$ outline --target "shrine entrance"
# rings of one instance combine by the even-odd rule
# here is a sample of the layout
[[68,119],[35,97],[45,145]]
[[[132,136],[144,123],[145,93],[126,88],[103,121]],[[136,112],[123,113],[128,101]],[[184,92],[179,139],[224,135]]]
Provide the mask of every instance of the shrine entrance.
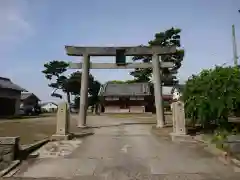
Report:
[[[161,68],[170,68],[174,67],[174,63],[170,62],[161,62],[161,55],[172,54],[176,53],[176,47],[164,47],[156,46],[150,47],[146,46],[130,47],[87,47],[69,46],[65,46],[66,51],[67,55],[72,56],[83,56],[82,63],[70,63],[70,69],[82,69],[81,86],[80,95],[80,106],[78,123],[78,127],[85,127],[86,125],[87,108],[88,91],[89,69],[124,69],[147,68],[153,68],[154,86],[154,91],[156,111],[157,123],[157,127],[164,127],[164,113],[163,108],[162,89]],[[90,63],[90,56],[116,56],[116,63]],[[152,63],[126,63],[126,56],[152,56]]]

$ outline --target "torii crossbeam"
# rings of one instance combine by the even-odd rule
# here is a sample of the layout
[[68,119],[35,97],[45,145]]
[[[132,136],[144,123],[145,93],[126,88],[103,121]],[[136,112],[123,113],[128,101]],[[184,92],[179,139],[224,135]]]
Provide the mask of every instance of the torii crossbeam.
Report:
[[[65,46],[66,51],[67,55],[72,56],[83,56],[83,63],[71,63],[69,68],[74,69],[82,69],[81,86],[80,95],[81,93],[80,102],[79,119],[78,123],[78,127],[86,127],[87,104],[88,92],[88,87],[89,69],[123,69],[146,68],[153,68],[154,86],[155,104],[156,108],[157,122],[157,127],[164,127],[164,116],[162,94],[162,88],[160,68],[172,68],[175,64],[171,62],[160,62],[160,55],[173,54],[176,52],[176,47],[165,47],[155,46],[151,47],[147,46],[127,47],[91,47]],[[90,63],[90,56],[116,56],[117,59],[120,53],[121,58],[127,56],[152,56],[152,63],[127,63],[125,62],[121,64],[115,63]]]

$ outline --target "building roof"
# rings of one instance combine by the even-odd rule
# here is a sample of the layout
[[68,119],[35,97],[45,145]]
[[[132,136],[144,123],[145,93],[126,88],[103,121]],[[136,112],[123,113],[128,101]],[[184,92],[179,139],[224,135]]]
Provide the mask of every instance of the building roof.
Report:
[[26,90],[19,86],[13,83],[9,78],[1,77],[0,78],[0,88],[5,89],[10,89],[18,91],[26,91]]
[[57,106],[58,106],[56,103],[52,102],[45,102],[40,104],[41,107],[51,103]]
[[39,100],[40,100],[35,94],[28,92],[24,92],[22,93],[21,94],[21,100],[24,100],[30,97],[30,96],[34,96]]
[[134,83],[124,84],[112,83],[108,83],[104,85],[103,85],[99,92],[99,95],[102,96],[144,96],[151,95],[150,87],[150,83]]

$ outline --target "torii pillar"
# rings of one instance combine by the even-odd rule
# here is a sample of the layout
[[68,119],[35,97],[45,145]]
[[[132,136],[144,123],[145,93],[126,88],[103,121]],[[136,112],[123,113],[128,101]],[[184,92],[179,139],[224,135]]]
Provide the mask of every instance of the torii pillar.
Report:
[[159,128],[160,128],[164,127],[165,123],[164,113],[163,106],[162,89],[162,84],[160,66],[159,56],[156,54],[154,54],[152,58],[153,71],[154,85],[154,89],[155,103],[156,111],[157,123],[156,127]]
[[83,59],[82,73],[81,80],[80,98],[80,103],[79,116],[78,127],[80,127],[81,128],[86,126],[87,109],[88,107],[88,94],[89,78],[89,74],[90,56],[88,54],[84,54]]

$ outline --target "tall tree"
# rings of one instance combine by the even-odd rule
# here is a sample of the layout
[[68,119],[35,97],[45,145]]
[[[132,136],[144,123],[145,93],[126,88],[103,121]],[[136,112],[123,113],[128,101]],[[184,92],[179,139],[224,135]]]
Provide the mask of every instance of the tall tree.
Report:
[[[67,94],[67,100],[70,105],[70,95],[73,95],[77,97],[75,99],[80,96],[81,80],[82,73],[80,71],[74,72],[68,76],[63,75],[67,71],[68,63],[67,63],[63,61],[52,61],[45,64],[44,65],[44,70],[42,71],[47,79],[53,81],[48,86],[54,89],[60,89]],[[93,100],[91,100],[92,105],[93,104],[97,103],[97,96],[101,85],[98,81],[94,79],[94,78],[90,73],[89,78],[89,85],[88,92],[93,98]]]
[[[73,73],[69,76],[68,83],[68,88],[71,94],[75,96],[74,102],[75,106],[75,107],[79,108],[79,102],[81,94],[80,93],[81,83],[81,79],[82,73],[79,71]],[[95,79],[90,73],[89,78],[89,82],[88,93],[89,97],[88,101],[88,105],[93,107],[94,108],[95,106],[95,111],[97,111],[98,97],[98,93],[100,89],[101,85],[101,84],[99,81],[95,80]]]
[[67,96],[67,100],[69,104],[70,102],[70,94],[67,83],[68,83],[68,78],[63,74],[66,72],[68,65],[69,64],[63,61],[50,61],[52,62],[45,63],[44,66],[45,69],[42,72],[48,80],[52,81],[54,81],[47,85],[54,89],[60,89],[65,92],[66,92]]
[[[161,61],[166,62],[174,62],[175,66],[171,69],[167,68],[162,69],[163,81],[163,85],[172,85],[178,82],[178,81],[175,76],[168,78],[170,76],[180,68],[184,55],[184,51],[183,49],[179,49],[180,45],[180,35],[181,29],[175,28],[171,27],[173,28],[167,30],[164,32],[156,33],[154,39],[148,42],[149,47],[150,46],[160,46],[164,47],[169,46],[177,46],[178,48],[177,52],[174,54],[161,56]],[[131,72],[130,71],[130,75],[134,76],[134,79],[139,82],[148,82],[151,80],[152,74],[152,68],[150,68],[144,69],[138,68]],[[132,58],[135,61],[150,62],[152,61],[152,57],[150,56],[136,56]]]
[[[101,85],[101,83],[99,81],[95,80],[95,78],[90,74],[89,78],[89,82],[88,95],[89,95],[88,100],[88,106],[90,106],[92,107],[92,111],[94,111],[94,107],[96,112],[97,112],[99,100],[98,95]],[[79,108],[80,98],[81,95],[80,92],[81,83],[79,83],[77,84],[75,80],[75,82],[74,81],[73,79],[78,76],[81,75],[81,72],[76,72],[76,74],[71,77],[70,78],[70,82],[73,82],[75,83],[73,83],[70,83],[70,88],[73,95],[75,95],[74,104],[76,108]],[[74,88],[78,87],[78,91],[73,90],[72,87]]]
[[92,111],[94,111],[94,107],[95,109],[96,114],[98,112],[99,98],[98,94],[101,87],[101,83],[93,78],[92,81],[89,86],[89,94],[90,96],[88,100],[89,101],[88,105],[92,107]]
[[80,71],[76,71],[69,75],[68,80],[68,88],[72,96],[73,95],[80,95],[81,81],[82,73]]
[[[68,85],[69,91],[70,91],[72,95],[80,95],[81,82],[81,78],[82,74],[80,71],[76,71],[78,72],[75,72],[71,74],[70,75],[68,81]],[[89,79],[88,92],[89,95],[94,96],[98,94],[99,89],[101,85],[96,79],[95,81],[94,75],[93,77],[90,73],[89,75]]]

